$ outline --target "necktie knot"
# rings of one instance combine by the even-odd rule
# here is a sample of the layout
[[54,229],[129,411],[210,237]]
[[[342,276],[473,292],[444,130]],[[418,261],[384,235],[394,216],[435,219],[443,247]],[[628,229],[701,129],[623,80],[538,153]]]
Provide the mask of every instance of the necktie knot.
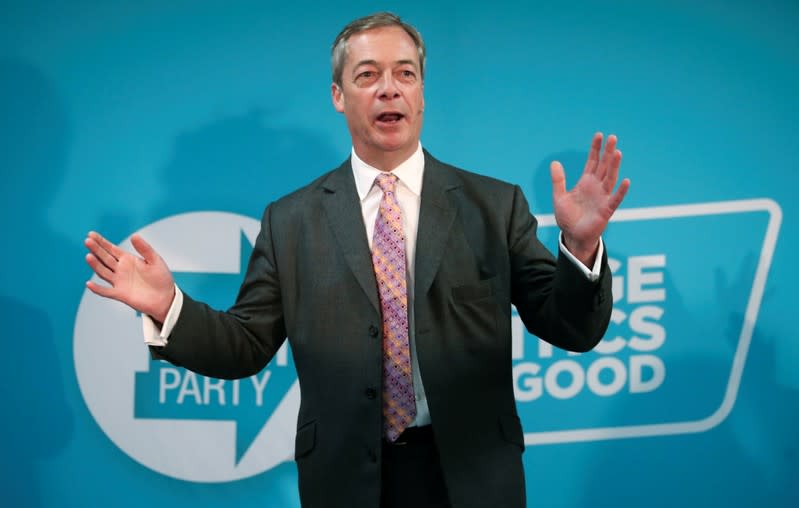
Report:
[[393,193],[395,189],[396,184],[398,177],[392,173],[383,172],[376,177],[375,182],[381,190],[385,193]]

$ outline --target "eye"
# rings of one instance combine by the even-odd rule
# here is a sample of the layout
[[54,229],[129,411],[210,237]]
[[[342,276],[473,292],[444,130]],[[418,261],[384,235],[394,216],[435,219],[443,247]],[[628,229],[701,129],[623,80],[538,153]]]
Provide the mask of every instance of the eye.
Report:
[[370,70],[365,70],[356,75],[355,80],[355,84],[359,86],[366,86],[372,83],[376,80],[378,75],[376,71]]
[[416,79],[416,75],[414,71],[408,69],[404,69],[399,72],[399,79],[406,83],[413,83]]

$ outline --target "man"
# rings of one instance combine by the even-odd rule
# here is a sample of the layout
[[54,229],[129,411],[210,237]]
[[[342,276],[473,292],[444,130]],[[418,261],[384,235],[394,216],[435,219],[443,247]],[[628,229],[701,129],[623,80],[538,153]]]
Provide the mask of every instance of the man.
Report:
[[625,179],[614,193],[621,156],[611,135],[601,156],[602,134],[594,135],[584,173],[572,192],[566,192],[563,167],[555,161],[551,169],[557,222],[563,234],[557,261],[536,239],[536,223],[519,188],[443,164],[422,149],[419,141],[423,115],[424,43],[416,30],[392,14],[382,13],[352,21],[339,35],[333,47],[332,104],[345,116],[352,139],[352,155],[342,166],[267,207],[238,300],[228,312],[217,312],[177,290],[166,264],[140,236],[131,239],[141,258],[122,251],[96,233],[89,233],[87,262],[110,287],[86,283],[97,294],[122,301],[146,315],[147,341],[154,355],[205,375],[223,378],[242,378],[261,371],[288,336],[302,389],[295,450],[303,507],[453,506],[524,507],[525,491],[521,457],[524,444],[512,389],[510,308],[513,303],[530,331],[560,347],[576,351],[588,351],[603,337],[611,311],[610,276],[600,235],[630,186]]

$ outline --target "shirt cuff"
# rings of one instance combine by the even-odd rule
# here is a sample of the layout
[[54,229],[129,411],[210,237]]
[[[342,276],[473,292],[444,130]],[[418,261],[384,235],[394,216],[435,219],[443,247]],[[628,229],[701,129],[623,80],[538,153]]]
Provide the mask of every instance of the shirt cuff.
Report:
[[164,321],[160,328],[153,318],[146,314],[142,314],[142,325],[145,345],[152,346],[163,347],[167,345],[169,336],[175,325],[181,311],[183,302],[183,293],[175,284],[175,295],[172,304]]
[[602,239],[600,238],[597,252],[593,268],[591,270],[587,267],[568,250],[563,242],[562,231],[559,235],[559,248],[583,273],[590,281],[595,281],[599,279],[601,267],[601,262],[604,251],[604,245]]

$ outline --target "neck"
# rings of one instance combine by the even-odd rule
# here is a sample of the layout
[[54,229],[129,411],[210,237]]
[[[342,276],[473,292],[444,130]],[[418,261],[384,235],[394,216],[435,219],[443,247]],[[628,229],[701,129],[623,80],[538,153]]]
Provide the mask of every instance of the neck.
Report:
[[379,170],[388,172],[392,171],[412,156],[418,147],[418,142],[410,148],[392,151],[374,151],[366,149],[362,147],[354,147],[356,155],[367,164]]

